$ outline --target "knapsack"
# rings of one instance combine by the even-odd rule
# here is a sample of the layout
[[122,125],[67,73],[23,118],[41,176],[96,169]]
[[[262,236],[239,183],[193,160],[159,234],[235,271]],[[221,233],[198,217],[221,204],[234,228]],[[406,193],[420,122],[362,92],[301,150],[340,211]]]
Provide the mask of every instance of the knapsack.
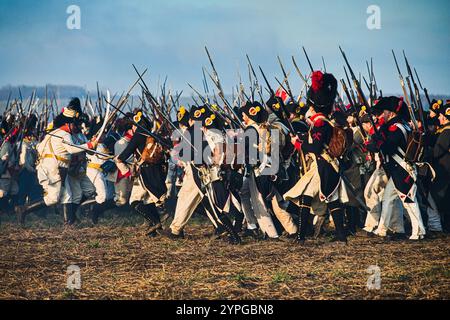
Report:
[[406,142],[406,150],[403,155],[401,151],[401,154],[407,162],[414,163],[421,162],[423,158],[424,151],[425,139],[424,134],[417,130],[408,130],[400,124],[399,125],[395,124],[402,132],[405,138]]
[[338,158],[342,157],[345,153],[351,146],[353,143],[353,131],[349,128],[344,128],[335,124],[328,120],[324,119],[326,121],[332,126],[332,135],[328,147],[327,151],[330,156],[334,158]]
[[147,137],[145,146],[142,152],[140,162],[150,164],[161,164],[165,162],[165,152],[162,146],[158,143],[157,143],[153,137]]

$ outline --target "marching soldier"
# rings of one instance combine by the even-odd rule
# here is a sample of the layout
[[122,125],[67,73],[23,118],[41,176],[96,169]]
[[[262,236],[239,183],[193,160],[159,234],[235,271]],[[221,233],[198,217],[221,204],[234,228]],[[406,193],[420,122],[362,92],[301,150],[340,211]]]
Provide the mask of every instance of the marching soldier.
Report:
[[380,236],[386,236],[388,230],[393,230],[400,238],[404,234],[403,215],[397,210],[393,210],[398,198],[402,201],[403,207],[408,214],[412,227],[412,233],[409,240],[421,240],[425,235],[425,230],[416,197],[417,185],[416,187],[417,171],[415,164],[408,161],[405,156],[409,136],[411,133],[411,129],[405,120],[407,111],[407,107],[402,98],[392,97],[383,97],[375,104],[374,108],[383,111],[383,115],[385,122],[380,128],[380,136],[373,135],[371,141],[368,145],[368,150],[374,152],[381,152],[383,159],[383,166],[389,178],[384,191],[381,217],[377,229],[373,232]]
[[242,204],[242,208],[247,224],[247,229],[252,230],[256,230],[258,225],[262,232],[270,239],[277,240],[279,236],[270,214],[267,208],[267,200],[272,201],[267,198],[270,192],[270,177],[263,172],[270,164],[268,149],[270,145],[268,130],[263,124],[268,120],[268,113],[259,102],[248,102],[241,108],[242,118],[246,127],[244,133],[244,146],[246,170],[240,195]]
[[[206,106],[197,107],[193,106],[189,114],[183,107],[178,113],[178,120],[185,136],[180,144],[184,147],[180,155],[185,171],[182,186],[178,194],[178,199],[175,211],[175,215],[169,229],[164,234],[173,239],[184,237],[184,227],[198,206],[202,206],[216,229],[222,226],[229,235],[229,241],[233,244],[238,244],[242,241],[234,229],[228,216],[231,201],[230,194],[220,176],[221,159],[223,159],[224,141],[221,130],[222,126],[214,113],[208,110]],[[184,154],[187,150],[191,151],[189,155]],[[208,155],[208,159],[203,159],[203,155]]]
[[38,143],[35,132],[38,118],[34,115],[32,115],[29,120],[27,127],[26,126],[21,144],[21,148],[19,156],[19,165],[21,168],[19,175],[19,192],[17,205],[21,206],[27,203],[32,203],[40,200],[42,193],[42,189],[38,182],[36,166],[38,156],[36,149],[37,143]]
[[[17,195],[18,191],[17,177],[16,176],[18,171],[17,162],[17,154],[15,146],[19,132],[18,128],[13,127],[12,129],[8,130],[9,132],[5,138],[0,149],[0,201],[2,208],[10,208],[12,200],[13,196]],[[7,129],[7,127],[3,130]]]
[[339,166],[336,160],[328,154],[327,147],[330,143],[332,138],[333,130],[329,117],[333,107],[337,92],[337,82],[333,75],[317,71],[312,74],[312,84],[307,94],[307,98],[310,103],[310,108],[308,112],[310,114],[311,128],[308,135],[308,140],[301,140],[297,137],[292,137],[292,142],[296,149],[312,156],[313,162],[305,175],[303,175],[296,185],[284,195],[284,198],[292,201],[299,206],[298,223],[297,242],[303,245],[306,235],[306,222],[311,212],[312,200],[319,200],[326,203],[334,222],[336,230],[336,235],[333,241],[345,242],[347,241],[344,229],[344,208],[342,202],[347,202],[348,198],[339,173]]
[[141,110],[138,110],[134,116],[133,135],[129,142],[119,156],[115,158],[118,168],[121,168],[133,154],[138,162],[138,171],[135,178],[130,197],[129,202],[132,208],[149,222],[149,228],[147,234],[152,237],[156,235],[156,230],[162,229],[161,219],[157,207],[163,207],[167,191],[165,183],[167,172],[166,155],[166,151],[159,141],[149,135],[153,129],[153,125],[143,114]]
[[[37,167],[38,180],[43,189],[44,195],[42,200],[33,203],[27,206],[17,206],[16,211],[20,221],[24,221],[25,216],[29,213],[48,207],[53,206],[61,202],[66,189],[68,185],[66,179],[68,175],[69,166],[73,156],[86,151],[82,149],[95,149],[97,143],[94,141],[90,141],[77,146],[75,144],[75,132],[77,132],[77,124],[75,123],[76,113],[74,109],[67,107],[53,121],[53,130],[44,137],[43,141],[38,144],[37,149],[39,160]],[[64,220],[67,225],[71,225],[75,222],[74,211],[71,204],[67,202],[63,205],[64,215]]]
[[450,189],[449,185],[450,175],[450,101],[447,101],[447,103],[441,107],[437,108],[439,123],[440,121],[440,127],[437,131],[437,139],[433,151],[433,166],[436,171],[436,180],[432,185],[431,193],[436,202],[437,207],[442,217],[444,231],[448,233],[450,232]]

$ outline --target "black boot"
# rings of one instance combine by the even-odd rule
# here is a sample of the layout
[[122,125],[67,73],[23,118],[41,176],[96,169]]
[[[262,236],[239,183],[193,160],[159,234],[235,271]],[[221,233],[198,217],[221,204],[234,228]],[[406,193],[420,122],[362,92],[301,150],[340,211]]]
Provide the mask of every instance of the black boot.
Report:
[[236,232],[230,220],[227,215],[223,214],[220,216],[220,220],[221,224],[223,227],[228,233],[229,237],[228,239],[230,243],[236,245],[241,243],[241,239],[237,233]]
[[308,196],[301,196],[300,201],[300,206],[298,214],[298,221],[297,226],[298,230],[297,231],[296,242],[302,245],[305,241],[307,229],[308,218],[310,214],[312,199],[312,197]]
[[344,225],[344,210],[342,205],[339,201],[335,201],[328,204],[328,208],[333,219],[335,226],[336,234],[332,241],[336,241],[346,243],[347,241]]
[[15,211],[18,221],[20,224],[24,224],[26,215],[30,213],[35,212],[42,209],[47,207],[43,199],[39,201],[31,204],[27,206],[17,206],[15,207]]
[[94,225],[98,223],[98,220],[100,216],[105,210],[107,204],[106,203],[98,204],[100,203],[95,203],[93,207],[92,212],[91,218]]
[[358,208],[353,207],[349,206],[346,206],[345,209],[346,214],[347,218],[347,230],[349,235],[356,235],[357,230],[357,226],[358,222],[357,223],[358,217]]
[[156,208],[154,204],[144,205],[143,202],[139,201],[140,202],[135,202],[131,205],[136,212],[143,217],[148,222],[149,226],[147,233],[148,236],[152,236],[152,237],[156,235],[156,231],[162,229],[162,224],[161,224],[159,215]]
[[64,224],[68,226],[70,226],[74,224],[75,220],[73,210],[73,205],[71,204],[64,204],[63,203],[62,208],[64,219]]
[[73,224],[78,221],[77,212],[80,207],[80,204],[77,204],[73,203],[72,206],[72,210]]

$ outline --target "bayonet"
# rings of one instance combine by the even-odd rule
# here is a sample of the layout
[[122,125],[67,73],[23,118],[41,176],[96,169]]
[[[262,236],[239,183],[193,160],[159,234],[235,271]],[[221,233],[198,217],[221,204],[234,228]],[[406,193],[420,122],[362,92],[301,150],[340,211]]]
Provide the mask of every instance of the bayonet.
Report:
[[311,70],[311,72],[314,72],[314,70],[310,60],[304,46],[302,46],[302,48],[306,58]]

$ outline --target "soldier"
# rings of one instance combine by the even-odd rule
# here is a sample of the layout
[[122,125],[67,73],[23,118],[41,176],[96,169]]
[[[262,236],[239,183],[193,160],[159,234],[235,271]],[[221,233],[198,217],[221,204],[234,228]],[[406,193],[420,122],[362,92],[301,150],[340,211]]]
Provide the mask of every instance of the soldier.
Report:
[[[242,241],[235,231],[228,216],[230,203],[230,195],[220,177],[220,161],[222,157],[224,140],[220,130],[223,124],[219,122],[214,113],[205,106],[197,107],[193,106],[189,114],[183,107],[178,113],[178,119],[185,138],[180,142],[180,147],[185,147],[177,153],[183,161],[179,162],[184,166],[185,170],[182,186],[179,192],[174,217],[169,229],[163,233],[171,239],[184,238],[184,228],[191,216],[200,204],[217,230],[221,225],[229,235],[229,243],[238,244]],[[203,159],[203,154],[208,155],[209,159]],[[184,153],[190,151],[190,156]]]
[[254,233],[257,229],[257,225],[268,238],[274,240],[279,240],[279,235],[267,207],[273,197],[269,198],[271,182],[270,177],[263,172],[270,164],[268,148],[270,148],[269,133],[265,124],[268,119],[268,113],[259,102],[248,102],[241,108],[242,118],[246,127],[244,133],[244,139],[243,143],[244,147],[245,161],[246,168],[240,195],[242,204],[242,208],[247,224],[247,229]]
[[121,168],[133,154],[136,158],[138,162],[138,171],[133,184],[129,202],[134,211],[145,218],[149,223],[148,236],[153,237],[157,235],[156,230],[162,229],[161,219],[157,207],[163,207],[167,191],[165,180],[167,174],[166,151],[159,141],[149,135],[153,128],[153,126],[149,119],[144,116],[142,110],[137,110],[133,119],[134,123],[132,127],[133,135],[123,151],[115,158],[118,168]]
[[17,205],[22,206],[27,203],[33,203],[40,200],[42,196],[42,188],[39,184],[37,177],[36,163],[38,159],[36,148],[38,142],[36,136],[37,117],[32,114],[24,131],[19,158],[19,165],[21,168],[19,175],[19,192]]
[[450,101],[447,101],[447,103],[441,107],[437,108],[439,123],[440,121],[440,127],[437,131],[437,139],[433,151],[433,166],[436,171],[436,179],[432,185],[431,192],[436,202],[437,207],[442,217],[443,225],[443,230],[448,233],[450,233],[450,189],[449,185],[450,175]]
[[[37,167],[38,180],[43,189],[44,195],[42,200],[33,203],[27,206],[16,206],[16,212],[20,220],[23,220],[27,214],[47,207],[53,206],[61,202],[67,186],[66,180],[70,163],[73,155],[86,152],[82,149],[95,149],[97,143],[91,140],[76,147],[74,135],[77,131],[77,124],[75,123],[76,113],[74,109],[67,107],[54,119],[52,124],[53,130],[44,137],[43,141],[38,144],[37,149],[39,161]],[[65,224],[69,225],[73,224],[75,220],[74,211],[71,204],[66,202],[63,206]]]
[[[117,207],[122,207],[128,204],[132,188],[133,180],[133,166],[131,165],[134,161],[134,155],[132,154],[126,161],[125,163],[121,162],[116,162],[116,170],[114,170],[108,174],[107,179],[114,184],[114,202]],[[114,155],[116,157],[120,155],[127,147],[133,137],[134,133],[132,129],[132,124],[130,120],[126,118],[122,118],[118,120],[116,125],[118,138],[114,139],[112,136],[107,138],[111,142],[108,148]],[[128,117],[132,118],[134,114],[127,114]]]
[[19,128],[15,127],[7,131],[6,131],[10,126],[3,122],[3,131],[7,132],[7,133],[0,149],[0,199],[1,207],[6,209],[10,208],[14,201],[13,200],[14,196],[18,193],[17,175],[18,171],[17,161],[16,142],[19,135]]
[[405,159],[406,148],[411,130],[406,121],[407,117],[407,107],[402,98],[392,97],[384,97],[375,103],[374,108],[383,111],[383,115],[385,122],[380,128],[380,136],[374,135],[371,141],[368,145],[368,150],[372,152],[381,152],[383,159],[383,166],[389,178],[384,191],[381,216],[378,227],[374,233],[380,236],[386,236],[388,230],[392,228],[399,238],[404,236],[403,215],[397,210],[392,210],[398,198],[402,201],[403,207],[407,212],[411,222],[412,228],[412,233],[409,240],[419,240],[424,238],[425,231],[416,197],[417,185],[416,187],[417,171],[415,164],[410,162]]
[[333,75],[317,71],[312,74],[312,84],[307,94],[307,98],[310,104],[308,112],[310,114],[311,128],[308,135],[308,140],[302,140],[295,136],[291,140],[296,149],[312,156],[313,160],[312,164],[307,172],[301,178],[295,186],[284,195],[284,198],[292,201],[300,207],[298,215],[298,224],[297,241],[300,245],[304,243],[306,234],[306,222],[311,212],[311,208],[314,199],[319,200],[326,203],[334,222],[336,230],[336,234],[333,240],[345,243],[347,242],[344,226],[344,208],[342,202],[347,202],[348,198],[339,173],[339,163],[328,154],[327,147],[330,143],[332,138],[333,128],[328,117],[332,110],[337,92],[337,82]]
[[[76,212],[80,206],[90,204],[95,202],[96,193],[96,189],[94,185],[87,175],[87,170],[88,160],[85,152],[79,152],[71,156],[67,172],[61,202],[63,205],[63,211],[65,219],[67,225],[73,225],[77,220]],[[82,131],[83,127],[88,121],[87,115],[82,114],[80,102],[79,98],[73,98],[66,108],[74,111],[75,115],[71,129],[71,136],[72,140],[75,145],[83,145],[89,141]],[[95,203],[92,214],[92,219],[95,224],[102,209],[102,203]],[[97,199],[103,201],[101,194]],[[96,169],[91,167],[91,172]],[[94,148],[96,150],[97,142]]]

